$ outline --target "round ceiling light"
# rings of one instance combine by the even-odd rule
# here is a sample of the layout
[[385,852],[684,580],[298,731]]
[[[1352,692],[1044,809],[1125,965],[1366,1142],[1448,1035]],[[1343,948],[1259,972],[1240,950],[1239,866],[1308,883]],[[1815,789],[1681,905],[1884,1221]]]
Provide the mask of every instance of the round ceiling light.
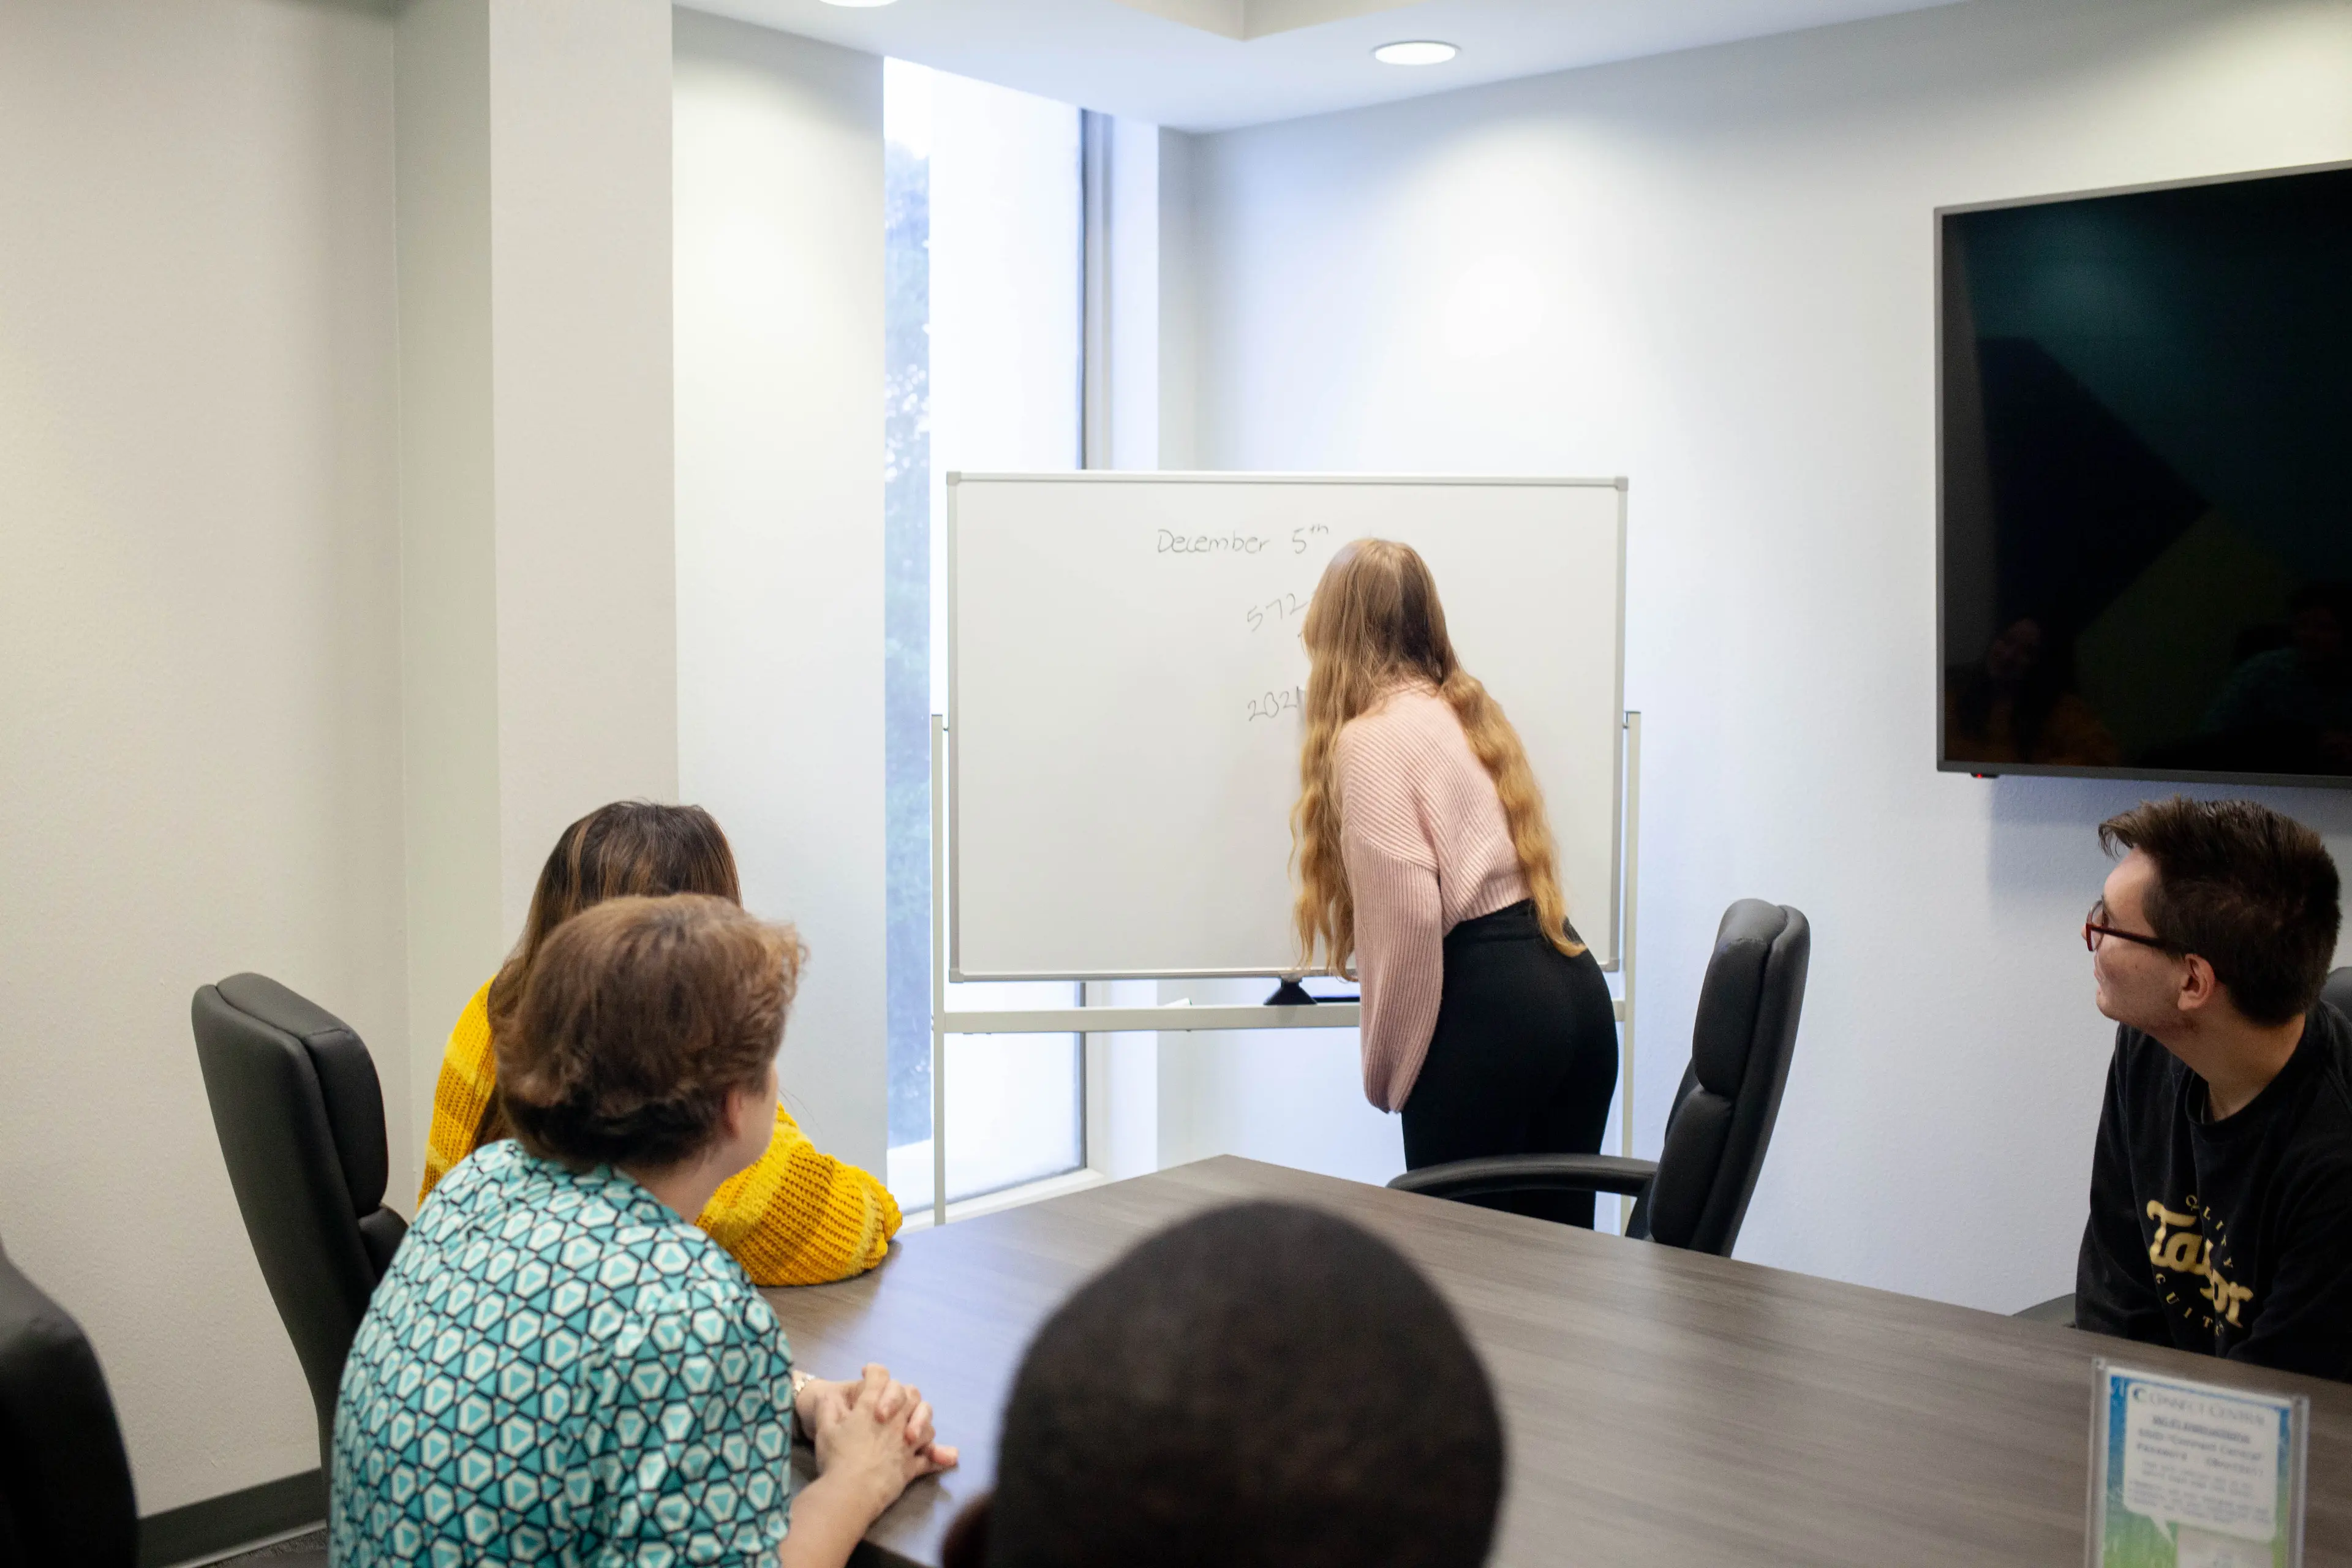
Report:
[[1432,40],[1395,41],[1380,47],[1371,51],[1374,58],[1383,64],[1401,66],[1427,66],[1445,63],[1454,58],[1459,51],[1453,44]]

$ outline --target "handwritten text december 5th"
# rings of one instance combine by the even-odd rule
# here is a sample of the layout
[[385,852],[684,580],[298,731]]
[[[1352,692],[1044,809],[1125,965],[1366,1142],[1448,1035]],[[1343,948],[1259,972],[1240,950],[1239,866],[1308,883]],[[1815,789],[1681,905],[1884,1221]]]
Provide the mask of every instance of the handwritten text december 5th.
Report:
[[[1237,532],[1187,534],[1165,528],[1156,531],[1155,553],[1166,555],[1219,555],[1253,556],[1270,552],[1278,552],[1278,538]],[[1291,528],[1288,538],[1289,552],[1295,555],[1306,553],[1316,536],[1328,535],[1328,525],[1312,524]]]

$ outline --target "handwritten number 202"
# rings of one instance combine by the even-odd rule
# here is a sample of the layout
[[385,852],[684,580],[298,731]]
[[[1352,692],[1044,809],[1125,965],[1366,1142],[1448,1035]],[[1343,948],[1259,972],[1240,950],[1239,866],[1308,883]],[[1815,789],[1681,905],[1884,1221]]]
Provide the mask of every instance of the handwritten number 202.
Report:
[[1268,691],[1247,700],[1247,716],[1249,721],[1276,718],[1284,711],[1297,711],[1303,705],[1303,689],[1295,688],[1283,691]]

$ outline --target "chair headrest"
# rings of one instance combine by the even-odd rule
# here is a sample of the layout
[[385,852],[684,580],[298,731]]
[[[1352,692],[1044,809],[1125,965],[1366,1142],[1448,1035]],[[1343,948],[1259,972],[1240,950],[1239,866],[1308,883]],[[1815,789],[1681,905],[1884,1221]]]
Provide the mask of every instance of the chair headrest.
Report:
[[1725,1098],[1736,1098],[1744,1079],[1764,989],[1769,961],[1775,943],[1789,928],[1792,916],[1780,905],[1746,898],[1732,904],[1723,917],[1700,993],[1694,1026],[1692,1068],[1700,1086]]
[[226,1004],[257,1027],[291,1039],[307,1054],[319,1083],[333,1142],[356,1217],[372,1214],[383,1205],[388,1180],[388,1149],[380,1084],[370,1056],[355,1031],[324,1009],[267,976],[247,973],[223,979],[215,988]]

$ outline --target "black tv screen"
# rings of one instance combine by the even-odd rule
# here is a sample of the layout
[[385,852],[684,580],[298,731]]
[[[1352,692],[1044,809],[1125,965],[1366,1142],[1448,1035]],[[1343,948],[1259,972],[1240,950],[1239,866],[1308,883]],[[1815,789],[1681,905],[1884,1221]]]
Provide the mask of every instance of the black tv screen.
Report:
[[2352,167],[1940,213],[1940,767],[1948,771],[2352,784]]

